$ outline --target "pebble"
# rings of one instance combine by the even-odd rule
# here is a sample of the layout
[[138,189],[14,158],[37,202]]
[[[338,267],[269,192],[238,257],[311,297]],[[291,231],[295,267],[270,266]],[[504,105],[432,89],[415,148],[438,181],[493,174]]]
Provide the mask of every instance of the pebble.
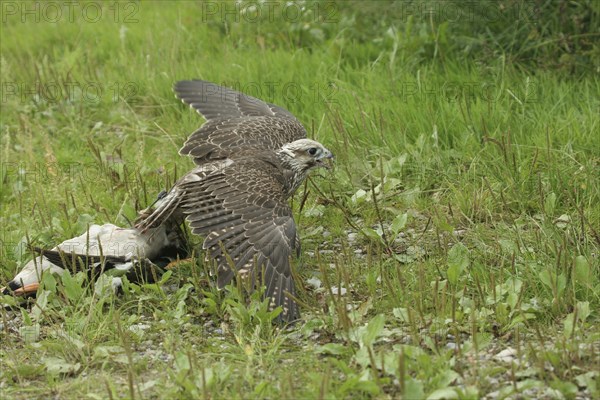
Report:
[[517,361],[517,351],[513,348],[509,347],[509,348],[503,350],[498,353],[494,356],[494,360],[495,359],[502,362],[508,362]]
[[455,230],[453,233],[455,236],[460,238],[466,235],[466,230],[462,229],[457,229],[459,230]]
[[320,288],[322,284],[321,280],[315,277],[312,277],[307,280],[307,283],[316,289]]
[[138,323],[140,324],[132,325],[130,328],[134,330],[145,330],[150,329],[151,326],[147,324]]
[[342,287],[343,288],[339,288],[335,286],[334,286],[330,288],[332,289],[331,290],[334,295],[338,295],[339,294],[344,295],[347,293],[347,289]]

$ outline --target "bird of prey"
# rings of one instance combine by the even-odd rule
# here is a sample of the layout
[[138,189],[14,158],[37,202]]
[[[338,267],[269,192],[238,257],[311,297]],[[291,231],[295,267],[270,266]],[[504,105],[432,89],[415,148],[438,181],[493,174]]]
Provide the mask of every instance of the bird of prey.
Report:
[[288,200],[305,179],[309,170],[320,167],[328,168],[332,153],[321,144],[306,138],[306,131],[300,122],[288,111],[278,106],[206,81],[194,80],[175,83],[174,89],[176,96],[203,116],[207,121],[190,136],[181,149],[179,154],[191,156],[197,166],[181,178],[163,199],[154,206],[148,217],[135,226],[142,231],[159,226],[167,221],[189,221],[192,233],[204,237],[203,249],[207,250],[207,258],[216,263],[217,285],[221,289],[236,276],[249,280],[251,291],[261,284],[265,286],[270,308],[281,306],[280,321],[290,322],[299,318],[298,306],[294,300],[295,290],[289,259],[300,254],[300,243],[292,213]]
[[[152,279],[152,268],[157,267],[154,263],[169,255],[175,255],[182,252],[184,244],[180,228],[167,224],[143,233],[134,228],[121,228],[112,224],[103,225],[92,225],[81,235],[64,241],[51,250],[33,249],[37,255],[25,265],[17,275],[8,283],[7,287],[0,289],[1,294],[27,295],[35,293],[38,289],[41,276],[45,271],[52,273],[62,274],[66,268],[73,270],[86,270],[94,277],[103,271],[114,269],[123,275],[127,276],[130,281],[147,281]],[[118,277],[112,282],[117,286],[121,283]]]

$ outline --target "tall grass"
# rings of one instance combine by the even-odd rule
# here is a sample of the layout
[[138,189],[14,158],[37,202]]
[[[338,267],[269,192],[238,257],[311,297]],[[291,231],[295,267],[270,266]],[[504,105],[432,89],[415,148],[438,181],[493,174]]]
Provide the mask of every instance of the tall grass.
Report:
[[[203,120],[172,97],[171,85],[179,79],[200,78],[231,86],[289,109],[337,156],[335,171],[314,175],[292,204],[303,240],[303,254],[297,270],[304,321],[287,331],[276,327],[260,298],[245,299],[235,287],[216,291],[200,255],[166,274],[158,285],[125,285],[123,296],[112,296],[107,278],[92,285],[83,274],[45,277],[37,299],[24,307],[1,310],[1,390],[5,396],[112,397],[290,397],[437,397],[478,398],[486,395],[536,397],[597,395],[600,222],[600,184],[597,175],[600,160],[597,2],[485,2],[473,11],[451,3],[462,17],[452,19],[441,8],[450,2],[306,2],[297,2],[299,14],[283,14],[284,4],[256,18],[258,3],[178,2],[175,6],[159,2],[119,3],[118,17],[106,4],[97,23],[76,12],[74,21],[26,17],[3,4],[0,78],[2,82],[0,213],[0,281],[7,282],[29,257],[27,242],[50,247],[85,230],[92,221],[125,224],[193,164],[176,151]],[[487,22],[484,12],[497,12],[498,18]],[[35,10],[35,2],[13,4]]]

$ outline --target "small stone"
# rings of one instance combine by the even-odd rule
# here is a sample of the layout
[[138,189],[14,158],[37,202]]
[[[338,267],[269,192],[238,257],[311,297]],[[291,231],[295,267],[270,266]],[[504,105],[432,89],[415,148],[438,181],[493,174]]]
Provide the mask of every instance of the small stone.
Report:
[[509,362],[516,361],[517,354],[516,350],[510,347],[508,348],[503,350],[498,353],[494,356],[494,360],[495,359],[502,362]]
[[312,277],[307,280],[307,282],[308,284],[316,289],[320,288],[322,284],[321,280],[315,277]]
[[453,235],[460,238],[462,237],[466,234],[466,230],[462,229],[456,229],[458,230],[454,230]]
[[456,350],[458,347],[456,343],[452,342],[448,342],[445,347],[451,350]]
[[347,289],[342,287],[343,288],[339,288],[335,286],[334,286],[330,288],[332,289],[331,290],[334,295],[338,295],[339,294],[344,295],[347,293]]

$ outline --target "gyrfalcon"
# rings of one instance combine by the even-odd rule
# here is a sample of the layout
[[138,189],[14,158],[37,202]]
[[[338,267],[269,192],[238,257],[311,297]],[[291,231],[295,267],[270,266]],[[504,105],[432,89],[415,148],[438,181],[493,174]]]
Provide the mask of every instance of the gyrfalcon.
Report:
[[137,223],[136,227],[142,231],[159,226],[167,221],[187,219],[193,233],[204,237],[203,247],[207,252],[207,259],[215,261],[218,287],[223,289],[236,275],[250,280],[252,291],[259,284],[265,285],[271,308],[283,306],[278,320],[289,322],[299,318],[299,309],[293,298],[296,293],[289,260],[300,253],[300,241],[288,200],[304,180],[309,170],[319,167],[328,168],[332,153],[321,144],[306,138],[306,131],[300,122],[287,110],[239,92],[200,80],[176,82],[174,89],[176,96],[203,116],[207,121],[187,139],[179,154],[191,156],[197,166],[180,179],[160,202],[154,205],[147,217]]

